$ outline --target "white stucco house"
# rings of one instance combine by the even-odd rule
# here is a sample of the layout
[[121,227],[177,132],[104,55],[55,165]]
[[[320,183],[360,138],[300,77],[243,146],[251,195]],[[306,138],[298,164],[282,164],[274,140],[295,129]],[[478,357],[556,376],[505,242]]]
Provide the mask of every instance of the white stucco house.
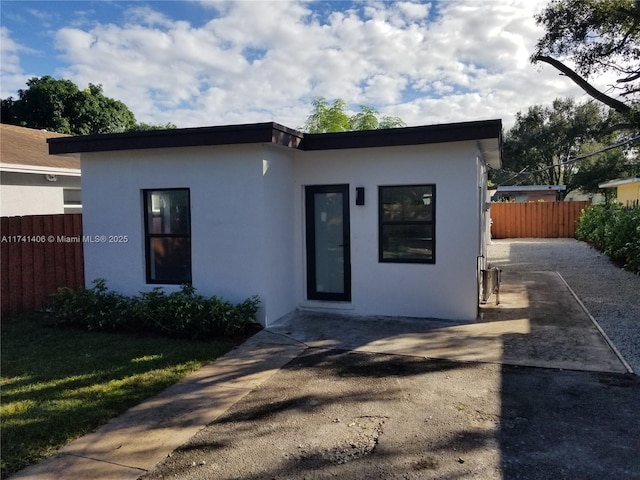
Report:
[[478,311],[480,270],[486,266],[486,189],[487,169],[501,167],[502,121],[481,121],[381,130],[308,135],[274,123],[223,126],[49,139],[50,154],[79,155],[82,163],[83,214],[84,235],[104,236],[104,242],[84,243],[85,277],[88,285],[96,278],[106,278],[109,288],[130,295],[162,285],[171,290],[188,281],[203,295],[217,295],[235,303],[257,294],[261,300],[260,322],[267,325],[299,308],[362,315],[406,316],[475,321]]
[[0,123],[0,216],[15,216],[72,213],[81,213],[80,161],[76,158],[48,154],[47,138],[65,137],[65,135],[47,131]]

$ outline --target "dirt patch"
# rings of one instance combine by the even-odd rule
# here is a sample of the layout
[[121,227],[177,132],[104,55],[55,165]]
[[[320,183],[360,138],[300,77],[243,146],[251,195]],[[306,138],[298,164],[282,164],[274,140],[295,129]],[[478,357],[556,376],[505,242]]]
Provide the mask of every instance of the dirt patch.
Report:
[[367,456],[373,452],[378,442],[379,437],[383,430],[385,417],[363,416],[347,420],[336,418],[318,429],[315,436],[304,443],[298,445],[299,453],[291,456],[294,459],[306,468],[313,468],[324,465],[328,462],[339,465]]

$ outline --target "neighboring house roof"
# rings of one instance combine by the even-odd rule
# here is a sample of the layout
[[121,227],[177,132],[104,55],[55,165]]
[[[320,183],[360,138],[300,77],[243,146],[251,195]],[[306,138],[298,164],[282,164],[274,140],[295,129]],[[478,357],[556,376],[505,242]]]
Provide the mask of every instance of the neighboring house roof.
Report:
[[51,138],[71,138],[67,135],[58,133],[6,124],[0,124],[0,168],[4,171],[27,173],[55,173],[80,175],[80,162],[78,158],[50,155],[48,149],[47,140]]
[[616,179],[601,183],[597,186],[600,188],[612,188],[627,184],[640,183],[640,178],[636,177],[631,178],[621,179]]
[[566,190],[566,185],[526,185],[524,186],[497,186],[497,193],[512,192],[528,192],[551,191],[562,191]]
[[316,134],[306,134],[272,122],[251,124],[134,132],[48,139],[50,154],[69,154],[89,152],[196,146],[259,143],[269,143],[306,151],[311,150],[323,150],[427,144],[463,141],[476,141],[487,163],[493,168],[500,168],[502,144],[502,120],[480,121],[376,130]]

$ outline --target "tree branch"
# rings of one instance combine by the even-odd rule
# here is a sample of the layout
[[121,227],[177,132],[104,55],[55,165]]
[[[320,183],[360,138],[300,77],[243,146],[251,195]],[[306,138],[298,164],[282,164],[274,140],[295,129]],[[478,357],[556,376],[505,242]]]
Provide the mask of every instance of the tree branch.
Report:
[[620,6],[619,11],[620,11],[633,18],[636,22],[640,22],[640,3],[636,0],[635,5],[636,3],[636,7],[635,10],[631,10]]
[[629,77],[616,80],[619,83],[624,83],[633,81],[638,79],[639,77],[640,79],[640,72],[638,72],[634,74],[629,76]]
[[603,129],[601,133],[605,134],[605,135],[613,133],[620,131],[635,131],[637,128],[637,126],[629,122],[624,123],[617,123]]
[[640,92],[640,87],[634,89],[630,88],[624,91],[621,95],[626,97],[626,96],[635,94],[639,92]]
[[578,74],[570,68],[565,65],[561,62],[551,57],[542,55],[537,55],[532,58],[534,63],[541,61],[549,64],[567,76],[588,94],[597,100],[624,115],[628,115],[631,111],[631,107],[618,100],[607,95],[601,92],[585,80]]

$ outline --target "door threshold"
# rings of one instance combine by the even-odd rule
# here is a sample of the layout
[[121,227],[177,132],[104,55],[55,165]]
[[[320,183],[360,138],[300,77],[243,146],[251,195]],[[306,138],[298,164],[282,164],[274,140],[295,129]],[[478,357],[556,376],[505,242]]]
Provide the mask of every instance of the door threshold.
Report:
[[311,300],[307,300],[299,303],[298,308],[302,310],[314,310],[325,311],[329,310],[342,311],[353,311],[354,308],[351,302],[337,301]]

